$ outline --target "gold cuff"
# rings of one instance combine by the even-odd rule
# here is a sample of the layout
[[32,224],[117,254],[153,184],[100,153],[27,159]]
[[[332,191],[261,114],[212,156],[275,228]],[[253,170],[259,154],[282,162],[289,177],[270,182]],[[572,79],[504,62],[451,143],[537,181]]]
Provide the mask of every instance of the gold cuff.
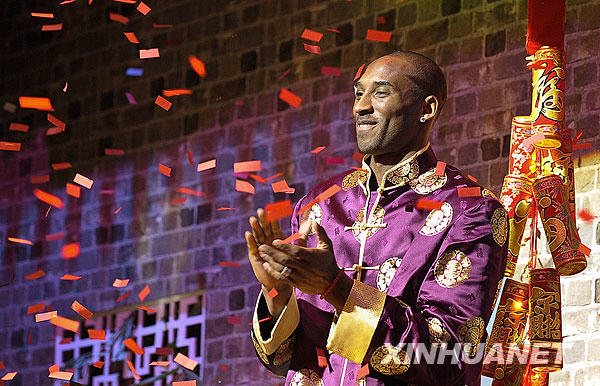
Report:
[[354,281],[351,291],[345,303],[341,314],[338,319],[333,321],[329,333],[327,344],[327,349],[340,355],[358,364],[362,363],[379,322],[384,306],[386,298],[386,294],[368,285],[354,279]]
[[258,309],[261,299],[264,295],[261,289],[256,305],[253,317],[253,330],[257,343],[267,355],[273,354],[283,342],[292,335],[299,323],[300,317],[298,306],[294,291],[293,291],[287,304],[280,315],[271,332],[271,335],[268,339],[264,340],[260,330],[260,326],[258,322]]

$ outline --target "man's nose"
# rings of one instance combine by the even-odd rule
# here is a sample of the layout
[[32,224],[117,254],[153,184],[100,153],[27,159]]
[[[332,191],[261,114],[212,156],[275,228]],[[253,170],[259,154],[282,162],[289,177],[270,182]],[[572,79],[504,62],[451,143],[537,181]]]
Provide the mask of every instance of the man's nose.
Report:
[[355,101],[353,109],[355,114],[358,115],[365,115],[374,113],[370,95],[366,94],[365,94],[357,101]]

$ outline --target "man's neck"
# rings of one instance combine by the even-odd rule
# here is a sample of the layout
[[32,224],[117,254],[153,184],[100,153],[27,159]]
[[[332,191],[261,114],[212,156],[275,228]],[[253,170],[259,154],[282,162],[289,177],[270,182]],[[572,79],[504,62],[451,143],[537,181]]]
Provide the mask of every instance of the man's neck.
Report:
[[375,177],[376,181],[368,181],[372,184],[376,182],[377,186],[370,190],[376,190],[380,186],[382,186],[383,177],[388,170],[399,163],[409,159],[416,153],[421,149],[417,149],[415,150],[411,150],[395,153],[389,153],[381,155],[375,155],[371,156],[369,161],[369,165]]

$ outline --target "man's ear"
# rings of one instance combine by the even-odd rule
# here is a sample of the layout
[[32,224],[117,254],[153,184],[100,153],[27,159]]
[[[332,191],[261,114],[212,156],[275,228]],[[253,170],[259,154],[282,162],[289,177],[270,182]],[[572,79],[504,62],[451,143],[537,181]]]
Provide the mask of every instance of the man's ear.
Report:
[[423,106],[421,115],[427,120],[431,119],[437,115],[441,106],[438,97],[434,95],[430,95],[425,98]]

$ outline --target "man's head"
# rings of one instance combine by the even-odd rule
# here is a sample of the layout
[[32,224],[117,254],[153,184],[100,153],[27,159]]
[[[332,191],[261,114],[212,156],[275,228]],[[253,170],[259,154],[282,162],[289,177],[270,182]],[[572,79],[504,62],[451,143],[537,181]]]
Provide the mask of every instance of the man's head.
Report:
[[399,51],[379,58],[369,64],[364,72],[355,84],[355,99],[353,111],[356,122],[357,141],[359,150],[366,154],[381,155],[391,153],[405,153],[411,150],[417,150],[427,143],[431,129],[438,116],[445,101],[447,92],[445,78],[439,66],[425,56],[409,51]]

